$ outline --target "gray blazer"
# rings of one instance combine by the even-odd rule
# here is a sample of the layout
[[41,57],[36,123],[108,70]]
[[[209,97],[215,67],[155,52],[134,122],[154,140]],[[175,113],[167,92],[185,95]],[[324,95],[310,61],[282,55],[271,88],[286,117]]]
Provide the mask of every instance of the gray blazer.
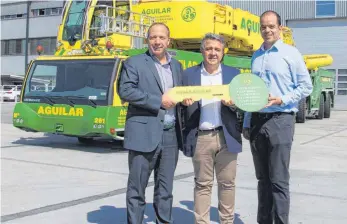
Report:
[[[155,150],[162,138],[164,126],[163,120],[164,122],[165,109],[161,107],[161,103],[163,92],[159,75],[156,68],[153,60],[147,51],[146,53],[130,57],[124,62],[119,83],[119,96],[124,101],[129,102],[124,133],[124,148],[142,152],[150,152]],[[176,59],[172,58],[170,64],[173,77],[174,86],[182,86],[182,76],[183,70],[181,65]],[[179,149],[183,147],[182,137],[181,114],[181,104],[176,104],[176,123],[175,127],[177,136]]]
[[[222,104],[221,109],[221,116],[223,129],[228,151],[238,153],[242,151],[242,139],[241,135],[242,129],[242,121],[238,117],[238,110],[231,107],[226,106]],[[201,101],[197,101],[192,105],[188,107],[184,107],[184,131],[183,129],[184,145],[183,152],[185,156],[191,157],[194,155],[197,142],[199,123],[200,123],[201,105]],[[201,63],[200,65],[194,66],[185,70],[183,74],[183,86],[201,86]],[[222,71],[222,77],[223,85],[229,84],[234,77],[240,73],[239,69],[228,66],[222,65],[221,67]]]

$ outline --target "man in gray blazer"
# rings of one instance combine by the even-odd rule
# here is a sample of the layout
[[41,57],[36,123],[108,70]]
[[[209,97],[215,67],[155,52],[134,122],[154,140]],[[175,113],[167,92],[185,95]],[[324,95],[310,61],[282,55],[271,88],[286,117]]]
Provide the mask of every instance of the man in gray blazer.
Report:
[[128,110],[126,120],[124,138],[124,148],[129,150],[129,174],[126,198],[127,210],[127,219],[129,224],[141,224],[143,220],[146,202],[145,199],[145,192],[148,181],[153,169],[154,171],[154,208],[156,215],[157,223],[172,223],[173,180],[179,153],[179,149],[183,147],[181,120],[180,105],[173,101],[166,92],[173,87],[182,85],[182,74],[183,70],[181,64],[176,60],[170,56],[166,50],[170,41],[169,37],[170,33],[169,29],[165,24],[159,23],[155,23],[149,28],[147,39],[149,50],[143,54],[131,57],[124,62],[123,69],[121,75],[119,89],[119,96],[124,101],[129,102]]
[[[209,223],[211,219],[209,215],[212,189],[215,170],[218,186],[218,193],[219,205],[218,205],[220,224],[234,223],[235,182],[237,161],[237,154],[242,151],[241,124],[239,117],[238,109],[234,106],[232,100],[203,99],[196,102],[190,99],[185,99],[182,104],[188,106],[184,109],[185,113],[185,125],[183,133],[184,139],[184,149],[183,151],[186,156],[192,157],[195,175],[194,202],[194,207],[195,223]],[[223,65],[221,61],[224,55],[224,41],[221,36],[214,34],[208,34],[202,39],[201,50],[204,61],[199,65],[186,69],[183,74],[183,84],[186,86],[195,86],[224,85],[229,84],[234,77],[240,73],[239,69]]]

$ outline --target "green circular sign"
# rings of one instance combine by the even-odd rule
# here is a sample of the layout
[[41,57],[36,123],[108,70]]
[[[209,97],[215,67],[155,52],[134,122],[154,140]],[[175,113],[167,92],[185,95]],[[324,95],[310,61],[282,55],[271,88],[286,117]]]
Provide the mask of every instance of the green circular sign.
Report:
[[263,109],[268,102],[269,92],[267,87],[265,83],[261,78],[254,74],[250,73],[242,73],[233,78],[229,85],[229,89],[231,98],[234,102],[237,107],[244,111],[251,112],[255,112]]
[[196,12],[194,8],[190,6],[185,7],[182,11],[181,14],[182,19],[187,22],[190,22],[194,20],[196,16]]

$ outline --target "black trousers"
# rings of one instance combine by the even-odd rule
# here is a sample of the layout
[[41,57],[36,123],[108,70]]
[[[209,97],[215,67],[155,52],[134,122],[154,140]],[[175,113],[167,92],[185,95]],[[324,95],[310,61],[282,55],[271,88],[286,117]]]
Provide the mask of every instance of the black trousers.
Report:
[[258,209],[257,220],[259,224],[287,224],[289,220],[290,197],[289,190],[289,181],[290,177],[289,173],[290,155],[295,127],[294,114],[284,113],[263,114],[259,113],[253,113],[251,121],[251,134],[250,138],[251,148],[255,169],[256,177],[258,181]]
[[127,220],[128,224],[142,224],[143,222],[145,207],[146,206],[145,193],[149,178],[154,169],[154,183],[155,181],[153,203],[156,216],[156,223],[173,223],[172,212],[172,207],[173,197],[172,193],[173,187],[173,180],[179,154],[177,144],[177,139],[175,129],[172,129],[164,132],[161,143],[158,146],[154,151],[147,153],[129,150],[129,173],[126,197],[127,211]]

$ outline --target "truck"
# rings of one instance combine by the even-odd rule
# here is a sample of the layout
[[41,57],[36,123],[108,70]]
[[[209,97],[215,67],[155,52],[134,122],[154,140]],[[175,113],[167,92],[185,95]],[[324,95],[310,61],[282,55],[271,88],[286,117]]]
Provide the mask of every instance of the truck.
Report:
[[[128,57],[146,52],[147,48],[137,49],[133,48],[136,42],[145,40],[149,26],[154,22],[164,22],[170,29],[171,44],[168,51],[170,55],[180,61],[184,69],[199,64],[203,59],[199,52],[201,40],[205,33],[212,32],[223,36],[226,41],[226,48],[223,63],[240,69],[240,73],[249,73],[251,66],[251,56],[262,44],[260,29],[259,17],[246,11],[229,6],[203,1],[184,2],[175,0],[167,1],[143,0],[134,5],[131,1],[118,0],[106,1],[91,0],[87,1],[80,1],[70,0],[64,5],[62,20],[58,30],[56,53],[50,56],[41,54],[45,52],[41,45],[37,47],[39,56],[30,62],[23,84],[20,100],[15,106],[13,114],[13,125],[22,130],[33,132],[41,132],[76,137],[80,143],[89,143],[98,137],[104,137],[123,141],[123,133],[126,119],[128,103],[121,100],[117,92],[122,64]],[[318,55],[304,55],[304,60],[309,71],[314,85],[313,94],[300,102],[300,110],[297,114],[297,122],[304,123],[307,116],[314,116],[320,119],[330,117],[330,108],[334,105],[333,82],[333,74],[322,67],[332,64],[332,56],[325,54]],[[288,27],[284,27],[281,37],[286,44],[295,45],[291,31]],[[38,86],[34,79],[46,80],[45,84]]]

